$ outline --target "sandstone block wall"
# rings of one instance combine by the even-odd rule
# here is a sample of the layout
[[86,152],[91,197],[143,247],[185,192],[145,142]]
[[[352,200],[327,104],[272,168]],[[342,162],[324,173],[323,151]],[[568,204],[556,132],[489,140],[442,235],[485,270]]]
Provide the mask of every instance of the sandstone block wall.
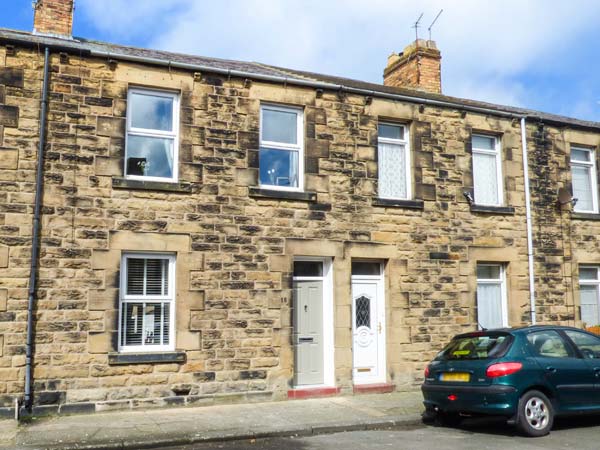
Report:
[[[35,404],[51,411],[89,410],[277,398],[284,398],[293,378],[291,273],[294,256],[324,256],[333,258],[334,282],[335,380],[343,392],[352,392],[352,359],[350,265],[353,258],[373,258],[385,262],[387,333],[387,380],[399,389],[413,388],[421,379],[423,367],[452,335],[476,328],[476,265],[478,261],[506,263],[510,325],[520,325],[529,322],[527,252],[519,122],[470,113],[331,92],[119,62],[116,66],[101,59],[53,54],[45,167],[40,278],[36,311]],[[0,270],[0,407],[9,407],[22,392],[32,212],[43,56],[35,50],[18,48],[13,52],[0,48]],[[177,254],[176,347],[185,360],[167,363],[115,364],[120,256],[123,251],[159,251]],[[569,255],[563,254],[566,242],[559,232],[560,215],[551,206],[555,183],[568,183],[562,144],[567,132],[546,128],[548,149],[533,124],[529,129],[534,198],[540,319],[563,322],[572,318],[572,292],[562,272],[567,256],[588,250],[596,232],[591,222],[573,222]],[[181,96],[179,184],[135,183],[122,179],[128,86],[140,86],[176,90]],[[305,108],[305,186],[315,199],[289,199],[266,195],[257,188],[260,102],[273,102]],[[382,119],[407,123],[410,133],[414,193],[423,206],[382,203],[377,200],[377,123]],[[462,193],[473,188],[469,137],[473,131],[494,133],[501,137],[505,201],[515,211],[506,213],[472,211]]]

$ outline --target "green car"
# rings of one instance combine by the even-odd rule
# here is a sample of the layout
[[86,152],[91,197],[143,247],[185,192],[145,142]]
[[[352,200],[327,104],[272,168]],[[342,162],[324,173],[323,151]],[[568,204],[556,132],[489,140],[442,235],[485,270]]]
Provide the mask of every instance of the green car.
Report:
[[483,415],[502,416],[528,436],[543,436],[550,432],[555,416],[588,413],[600,413],[600,337],[576,328],[557,326],[531,326],[521,328],[488,330],[467,333],[455,336],[452,340],[425,369],[425,379],[422,387],[425,409],[424,419],[433,419],[450,426],[458,425],[464,417]]

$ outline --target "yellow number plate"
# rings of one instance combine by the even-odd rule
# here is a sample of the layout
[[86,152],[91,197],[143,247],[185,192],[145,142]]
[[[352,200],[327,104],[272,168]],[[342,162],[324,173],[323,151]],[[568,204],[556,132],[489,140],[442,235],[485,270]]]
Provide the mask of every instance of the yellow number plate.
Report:
[[470,374],[468,373],[442,373],[440,379],[442,381],[467,382],[471,381],[470,380]]

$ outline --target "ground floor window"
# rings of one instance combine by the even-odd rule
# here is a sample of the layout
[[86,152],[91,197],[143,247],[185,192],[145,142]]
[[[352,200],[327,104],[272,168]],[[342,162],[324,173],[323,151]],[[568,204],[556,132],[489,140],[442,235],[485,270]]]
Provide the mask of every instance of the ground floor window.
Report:
[[500,328],[508,326],[507,313],[506,288],[505,267],[501,264],[481,263],[477,265],[477,319],[479,327],[487,329]]
[[165,351],[174,349],[175,257],[171,255],[151,254],[129,254],[123,254],[121,268],[119,326],[119,351]]
[[580,307],[582,321],[586,327],[590,327],[600,325],[599,309],[600,301],[600,267],[596,266],[582,266],[579,270]]

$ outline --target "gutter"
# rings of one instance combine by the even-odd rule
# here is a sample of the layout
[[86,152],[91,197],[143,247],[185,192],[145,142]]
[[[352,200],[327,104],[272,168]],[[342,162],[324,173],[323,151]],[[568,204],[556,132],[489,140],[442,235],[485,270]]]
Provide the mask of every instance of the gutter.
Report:
[[523,116],[520,123],[521,131],[523,163],[525,197],[527,236],[527,242],[529,274],[529,286],[531,325],[536,325],[536,320],[535,286],[534,267],[533,242],[532,229],[531,203],[530,192],[528,157],[526,130],[526,120]]
[[46,124],[49,84],[49,70],[50,50],[46,46],[44,56],[44,68],[42,94],[40,109],[40,123],[39,142],[37,162],[36,182],[34,206],[34,215],[32,227],[32,235],[30,273],[28,295],[26,354],[25,393],[24,406],[27,411],[31,412],[33,401],[33,357],[34,335],[34,308],[37,295],[37,284],[40,236],[40,220],[42,203],[43,187],[44,151],[46,142]]

